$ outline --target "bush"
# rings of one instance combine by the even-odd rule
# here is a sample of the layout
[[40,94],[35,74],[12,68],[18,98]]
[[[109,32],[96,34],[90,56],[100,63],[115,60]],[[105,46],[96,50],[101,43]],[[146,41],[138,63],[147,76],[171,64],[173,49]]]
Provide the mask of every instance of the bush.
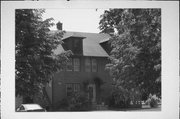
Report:
[[153,97],[150,102],[150,106],[153,107],[157,107],[158,106],[157,99],[156,101]]
[[112,95],[108,97],[105,99],[105,104],[109,106],[107,107],[114,107],[115,105],[115,101]]
[[63,99],[56,104],[56,108],[59,110],[66,111],[68,110],[69,104],[68,98],[65,98]]
[[157,96],[155,95],[151,96],[153,95],[150,94],[148,99],[147,102],[151,107],[157,107],[158,106],[158,102],[159,100]]
[[73,93],[72,95],[68,97],[63,99],[59,102],[58,101],[57,108],[58,110],[65,111],[85,111],[90,110],[89,106],[90,104],[88,99],[86,95],[84,94]]
[[74,94],[70,99],[70,110],[73,111],[84,111],[90,109],[88,108],[89,106],[89,101],[86,95],[84,94]]
[[125,108],[129,107],[130,103],[130,97],[128,92],[126,91],[118,90],[114,90],[116,91],[112,92],[111,96],[108,97],[105,102],[110,108]]

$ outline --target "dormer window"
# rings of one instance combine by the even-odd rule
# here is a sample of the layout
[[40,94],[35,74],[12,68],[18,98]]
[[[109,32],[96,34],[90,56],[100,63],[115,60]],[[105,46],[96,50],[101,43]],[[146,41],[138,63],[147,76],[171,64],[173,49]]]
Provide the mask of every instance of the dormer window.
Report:
[[77,48],[80,43],[80,40],[78,39],[74,39],[74,48]]
[[77,33],[74,33],[70,34],[70,36],[63,38],[63,42],[64,42],[62,45],[65,50],[71,50],[72,51],[74,55],[83,55],[83,39],[86,38],[82,36]]
[[73,53],[76,54],[82,54],[82,39],[73,39]]

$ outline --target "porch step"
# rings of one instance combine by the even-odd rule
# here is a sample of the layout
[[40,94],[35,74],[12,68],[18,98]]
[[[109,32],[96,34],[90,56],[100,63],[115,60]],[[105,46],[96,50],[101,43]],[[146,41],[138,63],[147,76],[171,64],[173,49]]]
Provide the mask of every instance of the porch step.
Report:
[[108,110],[108,105],[96,104],[98,103],[92,103],[92,109],[95,110]]

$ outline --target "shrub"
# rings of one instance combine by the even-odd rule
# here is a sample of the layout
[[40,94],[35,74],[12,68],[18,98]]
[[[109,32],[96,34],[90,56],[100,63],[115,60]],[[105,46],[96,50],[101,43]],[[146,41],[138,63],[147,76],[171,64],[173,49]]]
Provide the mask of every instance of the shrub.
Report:
[[85,111],[90,110],[89,106],[90,104],[88,99],[86,95],[84,94],[73,93],[72,95],[68,97],[63,99],[59,102],[58,101],[57,108],[58,110],[65,111]]
[[69,103],[68,98],[65,98],[63,99],[56,104],[57,111],[58,110],[67,111],[69,106]]
[[147,102],[151,107],[157,107],[158,106],[158,102],[159,100],[157,96],[155,95],[151,96],[153,95],[150,94],[148,99]]
[[77,94],[75,93],[70,99],[70,110],[73,111],[84,111],[90,109],[88,108],[89,106],[89,101],[86,95],[84,94]]
[[114,90],[111,95],[111,96],[107,98],[105,102],[109,107],[116,108],[124,108],[129,107],[130,103],[130,96],[128,91],[122,90]]
[[110,96],[108,96],[105,100],[105,104],[109,106],[107,107],[114,107],[115,103],[115,101],[112,95]]
[[157,107],[158,106],[157,99],[156,101],[153,97],[150,102],[150,106],[153,107]]

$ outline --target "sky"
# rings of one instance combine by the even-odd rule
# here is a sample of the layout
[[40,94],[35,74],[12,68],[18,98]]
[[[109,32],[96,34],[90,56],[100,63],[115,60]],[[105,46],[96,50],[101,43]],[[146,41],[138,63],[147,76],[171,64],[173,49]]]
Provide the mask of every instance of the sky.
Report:
[[[54,20],[55,25],[59,20],[62,24],[63,22],[63,30],[69,31],[86,32],[94,33],[98,33],[101,31],[97,28],[99,27],[100,15],[103,14],[103,13],[105,9],[46,9],[46,11],[43,16],[43,19],[50,18],[52,17]],[[56,26],[55,26],[51,28],[51,30],[55,30],[56,28]]]

